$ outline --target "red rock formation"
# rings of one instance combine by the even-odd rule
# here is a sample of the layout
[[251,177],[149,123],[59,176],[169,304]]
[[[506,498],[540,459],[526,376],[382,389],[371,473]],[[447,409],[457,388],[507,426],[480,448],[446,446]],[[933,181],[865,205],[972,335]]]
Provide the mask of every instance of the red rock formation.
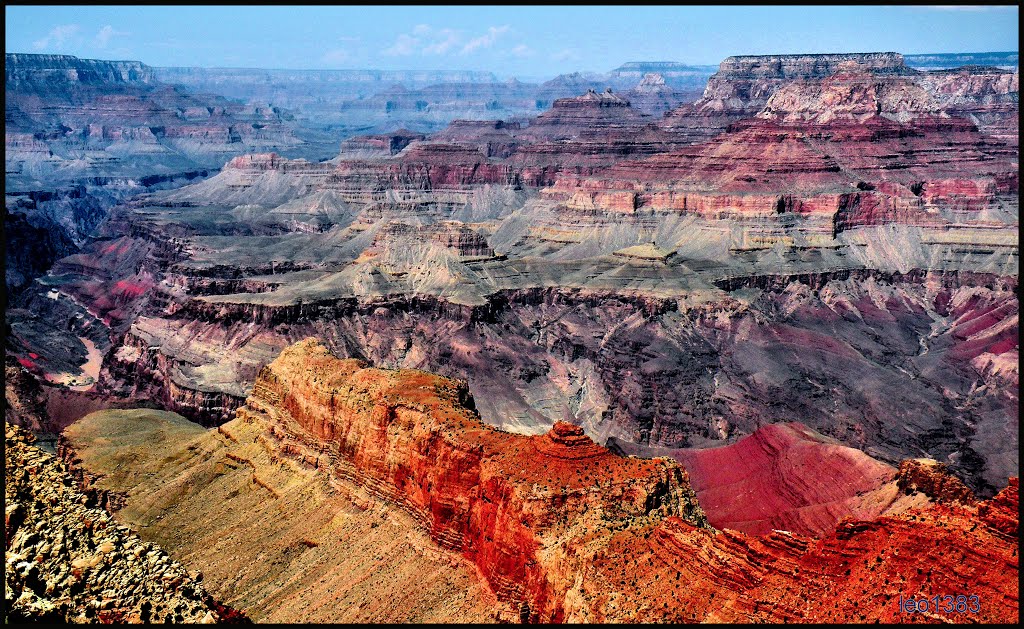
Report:
[[1017,73],[990,67],[973,67],[921,72],[906,66],[901,55],[894,53],[740,56],[728,58],[721,63],[718,72],[710,78],[702,98],[671,111],[659,125],[668,135],[694,143],[710,139],[738,120],[761,114],[788,116],[791,120],[834,119],[837,104],[848,118],[858,112],[862,119],[873,113],[882,113],[902,121],[929,112],[967,118],[1012,145],[1017,143]]
[[819,536],[832,531],[842,517],[872,520],[889,508],[898,495],[894,487],[889,491],[879,491],[896,477],[896,469],[858,450],[844,446],[797,423],[767,425],[732,445],[715,448],[677,450],[672,455],[687,469],[693,487],[710,523],[717,528],[727,528],[754,535],[762,535],[780,529],[803,535]]
[[431,136],[431,141],[440,142],[449,142],[473,145],[486,157],[494,157],[505,158],[511,155],[520,143],[516,138],[516,134],[520,131],[521,127],[519,123],[489,120],[480,121],[476,120],[454,120],[443,130]]
[[[387,499],[404,506],[441,545],[457,550],[475,563],[499,599],[523,609],[524,619],[563,620],[562,602],[579,566],[576,552],[587,539],[662,514],[676,514],[703,526],[704,522],[681,468],[666,460],[622,459],[594,443],[577,427],[559,422],[547,436],[531,437],[513,435],[485,426],[475,417],[465,384],[423,372],[375,370],[356,360],[339,360],[311,339],[288,348],[262,372],[245,407],[237,411],[240,421],[271,420],[269,437],[281,453],[321,469],[357,481]],[[547,550],[557,545],[565,550],[554,557]]]
[[603,137],[632,128],[633,130],[650,122],[651,118],[632,108],[629,100],[612,92],[610,88],[601,94],[592,89],[579,97],[556,99],[550,110],[536,117],[531,123],[519,136],[536,141],[541,140],[554,141],[568,139],[592,139],[596,137]]
[[922,617],[906,612],[899,600],[949,594],[980,597],[978,613],[938,613],[949,621],[1017,622],[1017,479],[994,499],[979,505],[940,504],[870,521],[844,520],[836,530],[818,541],[778,530],[762,538],[705,528],[682,470],[664,460],[620,459],[589,440],[578,427],[558,422],[546,436],[515,436],[482,426],[470,410],[465,385],[423,372],[374,370],[358,360],[339,360],[310,339],[286,350],[261,373],[253,393],[235,421],[266,422],[265,444],[279,455],[359,483],[378,496],[409,511],[438,544],[457,550],[475,563],[500,600],[512,604],[524,620],[585,621],[907,621]]
[[[937,225],[946,222],[939,211],[954,212],[968,221],[984,209],[999,207],[999,198],[1016,176],[1015,151],[978,133],[975,127],[963,119],[919,118],[904,125],[873,114],[861,122],[847,121],[781,123],[767,119],[734,124],[729,131],[706,143],[637,160],[625,160],[592,176],[575,177],[564,172],[544,195],[578,205],[573,199],[582,193],[593,206],[615,212],[621,208],[615,193],[637,194],[636,208],[694,213],[710,216],[767,216],[787,212],[828,218],[837,232],[857,226],[897,223],[916,225]],[[601,198],[615,201],[605,205]]]
[[948,474],[945,465],[936,461],[928,459],[912,459],[901,462],[897,482],[898,486],[906,492],[919,491],[939,502],[957,502],[969,505],[976,503],[973,492],[958,479]]
[[852,65],[866,72],[890,75],[914,72],[905,67],[901,56],[895,53],[868,53],[862,54],[734,56],[721,61],[718,72],[709,79],[702,98],[693,103],[683,105],[667,114],[660,126],[670,133],[695,143],[707,140],[722,132],[733,122],[759,114],[777,90],[795,81],[814,81],[827,77],[843,67]]
[[[1017,479],[1012,477],[1009,487],[979,508],[939,505],[869,522],[847,520],[833,533],[818,541],[779,531],[757,539],[736,533],[700,530],[673,518],[651,526],[615,533],[606,550],[598,555],[567,618],[601,621],[734,622],[912,622],[926,620],[953,622],[1018,622]],[[928,599],[946,595],[978,596],[979,605],[967,611],[907,612],[900,601]]]
[[981,519],[990,527],[1008,536],[1017,537],[1019,533],[1019,497],[1018,478],[1014,477],[1009,480],[1008,487],[999,493],[994,498],[979,505],[978,512]]

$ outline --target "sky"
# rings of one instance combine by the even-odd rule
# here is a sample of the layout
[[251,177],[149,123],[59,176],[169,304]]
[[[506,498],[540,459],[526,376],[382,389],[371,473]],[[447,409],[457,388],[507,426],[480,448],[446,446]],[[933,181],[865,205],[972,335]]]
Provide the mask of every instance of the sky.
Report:
[[1012,6],[676,6],[389,6],[6,6],[6,52],[71,54],[82,58],[138,60],[152,66],[243,67],[302,69],[490,70],[500,77],[541,78],[572,71],[608,71],[628,61],[674,61],[697,65],[716,65],[729,55],[895,51],[903,54],[1014,51],[1018,49],[1018,7]]

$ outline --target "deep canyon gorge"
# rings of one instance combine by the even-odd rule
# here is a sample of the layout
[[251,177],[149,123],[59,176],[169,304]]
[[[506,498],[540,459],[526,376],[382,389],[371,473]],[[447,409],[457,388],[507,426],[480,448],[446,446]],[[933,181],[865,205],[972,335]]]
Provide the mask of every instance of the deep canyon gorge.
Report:
[[[418,74],[178,68],[27,53],[6,55],[7,308],[5,313],[6,537],[8,617],[65,619],[294,622],[901,622],[912,620],[896,602],[952,592],[980,596],[979,615],[935,614],[931,621],[1018,622],[1019,330],[1019,73],[1016,60],[874,53],[730,56],[715,67],[636,61],[606,73],[563,75],[543,83],[501,82],[486,72]],[[138,595],[112,595],[120,570],[145,584]],[[75,531],[56,541],[42,532],[71,522]]]

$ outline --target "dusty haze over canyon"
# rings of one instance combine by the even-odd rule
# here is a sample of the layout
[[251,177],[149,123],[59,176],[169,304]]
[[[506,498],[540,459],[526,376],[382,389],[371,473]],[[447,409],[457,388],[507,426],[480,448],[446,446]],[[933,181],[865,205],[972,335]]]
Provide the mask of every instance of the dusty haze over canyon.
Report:
[[[83,622],[1019,622],[1019,76],[1017,52],[902,54],[894,51],[736,56],[723,49],[715,66],[652,59],[522,81],[490,70],[310,69],[172,66],[17,51],[6,54],[5,618]],[[517,33],[511,26],[475,39],[458,29],[444,35],[455,54],[485,48]],[[441,46],[440,30],[416,27],[402,45]]]

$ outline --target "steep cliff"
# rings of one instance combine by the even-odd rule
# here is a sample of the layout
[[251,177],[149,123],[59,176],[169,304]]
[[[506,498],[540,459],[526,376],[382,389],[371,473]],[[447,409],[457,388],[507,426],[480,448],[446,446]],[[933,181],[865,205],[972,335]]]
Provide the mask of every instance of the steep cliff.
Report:
[[618,458],[586,437],[578,426],[558,422],[545,436],[527,437],[501,433],[477,420],[465,385],[422,372],[374,370],[355,360],[340,361],[312,339],[288,348],[263,371],[236,421],[247,422],[256,417],[270,422],[269,437],[281,453],[291,455],[327,473],[355,480],[391,501],[404,506],[440,545],[459,551],[479,568],[500,600],[526,610],[528,619],[562,620],[561,601],[585,557],[551,556],[545,549],[560,547],[581,550],[585,540],[652,517],[678,515],[702,527],[706,524],[682,469],[665,461]]

